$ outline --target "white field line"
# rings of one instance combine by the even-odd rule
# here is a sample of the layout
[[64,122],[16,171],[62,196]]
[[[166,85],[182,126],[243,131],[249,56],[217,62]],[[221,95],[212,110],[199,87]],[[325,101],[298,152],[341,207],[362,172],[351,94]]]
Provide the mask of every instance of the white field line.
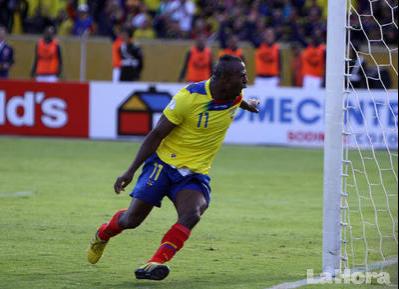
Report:
[[21,197],[29,197],[35,194],[33,193],[35,192],[28,191],[24,191],[26,192],[0,192],[0,198],[4,198]]
[[[321,281],[325,281],[326,279],[322,277],[318,277],[313,279],[313,283],[312,284],[308,284],[308,280],[307,279],[299,280],[299,281],[283,283],[272,287],[264,288],[267,289],[294,289],[302,287],[308,285],[313,285],[321,283]],[[389,259],[385,261],[374,263],[369,266],[369,270],[382,269],[380,268],[388,267],[394,265],[398,263],[398,259],[396,256],[395,258]],[[351,271],[354,272],[364,272],[364,269],[359,268],[355,268]]]

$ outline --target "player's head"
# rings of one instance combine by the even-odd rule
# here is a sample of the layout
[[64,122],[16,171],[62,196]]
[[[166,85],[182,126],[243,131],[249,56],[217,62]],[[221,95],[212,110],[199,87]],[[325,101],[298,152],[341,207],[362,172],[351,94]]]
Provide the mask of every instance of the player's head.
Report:
[[242,93],[242,89],[247,87],[248,80],[247,75],[246,66],[240,58],[230,55],[226,55],[221,57],[216,65],[212,76],[212,80],[217,83],[218,86],[221,87],[225,95],[233,99]]
[[268,44],[269,44],[269,45],[274,43],[276,39],[275,32],[273,28],[269,28],[265,30],[263,34],[263,41]]
[[7,33],[7,31],[5,27],[1,25],[0,26],[0,41],[1,41],[5,40]]
[[49,26],[45,28],[44,33],[43,35],[45,40],[47,41],[51,41],[54,37],[56,32],[54,26]]

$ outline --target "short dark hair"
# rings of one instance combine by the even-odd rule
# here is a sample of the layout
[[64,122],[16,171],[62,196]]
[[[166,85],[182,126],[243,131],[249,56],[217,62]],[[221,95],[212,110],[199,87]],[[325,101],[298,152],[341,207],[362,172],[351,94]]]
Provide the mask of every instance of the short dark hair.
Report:
[[133,28],[129,26],[123,26],[121,30],[121,33],[126,33],[130,39],[131,38],[134,36],[134,32],[135,32],[134,28]]
[[224,76],[232,74],[231,73],[231,64],[236,63],[241,63],[243,62],[241,58],[235,56],[229,55],[225,55],[220,58],[218,62],[214,68],[213,74],[213,78],[218,79]]

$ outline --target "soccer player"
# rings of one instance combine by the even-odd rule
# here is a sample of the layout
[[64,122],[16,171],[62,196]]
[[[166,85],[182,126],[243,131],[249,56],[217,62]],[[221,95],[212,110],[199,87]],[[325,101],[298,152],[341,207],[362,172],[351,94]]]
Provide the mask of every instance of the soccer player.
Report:
[[148,262],[135,272],[137,279],[162,280],[169,274],[169,268],[164,264],[171,260],[178,251],[182,249],[201,217],[207,209],[211,198],[210,178],[208,173],[215,156],[224,141],[225,135],[234,118],[237,109],[241,108],[253,112],[258,112],[257,104],[243,100],[242,91],[247,85],[247,75],[245,64],[237,57],[226,55],[221,58],[216,66],[212,76],[209,80],[189,85],[179,92],[165,109],[160,120],[154,129],[148,134],[140,148],[135,159],[125,173],[118,177],[114,185],[114,189],[117,194],[121,193],[131,182],[139,167],[144,164],[142,172],[132,193],[130,194],[133,198],[129,208],[117,212],[108,223],[101,225],[91,242],[88,252],[88,261],[93,264],[97,263],[101,257],[106,246],[111,238],[119,234],[124,230],[137,228],[150,213],[154,206],[159,208],[162,200],[166,195],[174,204],[178,214],[178,220],[165,235],[159,248]]

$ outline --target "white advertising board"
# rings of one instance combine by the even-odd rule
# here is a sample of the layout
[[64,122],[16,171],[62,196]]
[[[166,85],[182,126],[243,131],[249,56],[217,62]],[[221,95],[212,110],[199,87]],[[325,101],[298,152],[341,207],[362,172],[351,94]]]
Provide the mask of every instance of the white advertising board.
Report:
[[[145,83],[123,84],[114,84],[107,82],[90,82],[90,122],[89,137],[95,139],[115,139],[122,136],[126,136],[128,134],[121,134],[118,123],[123,112],[123,105],[131,99],[133,103],[127,104],[127,110],[137,115],[139,119],[136,124],[144,121],[142,119],[147,117],[151,124],[155,124],[159,118],[163,109],[169,101],[170,97],[177,93],[183,86],[182,84],[159,84]],[[144,135],[149,132],[152,127],[150,124],[148,127],[142,127],[139,133],[133,132],[129,135]],[[127,121],[135,122],[128,118],[120,120],[124,123]],[[153,92],[151,88],[157,89]],[[164,95],[169,94],[169,98]],[[145,118],[144,122],[148,121]]]
[[[324,104],[325,90],[308,91],[301,89],[284,88],[273,90],[267,90],[255,87],[248,87],[243,94],[245,98],[256,97],[260,98],[259,115],[240,110],[226,136],[226,143],[294,146],[307,147],[322,147],[324,139]],[[124,84],[117,84],[94,82],[90,84],[90,127],[89,134],[90,138],[113,139],[123,136],[145,135],[152,128],[169,99],[182,88],[183,84],[144,83]],[[352,145],[367,148],[372,145],[376,148],[390,147],[397,148],[397,127],[398,101],[396,92],[375,91],[371,94],[367,91],[363,91],[352,97],[360,109],[349,109],[348,129],[354,134],[346,140]]]
[[[259,97],[260,101],[260,113],[256,115],[241,110],[237,115],[234,123],[227,135],[226,142],[244,144],[264,144],[309,147],[322,147],[324,139],[324,104],[325,90],[308,91],[301,89],[279,89],[272,91],[267,91],[250,86],[245,92],[246,98]],[[352,134],[346,140],[351,147],[369,148],[373,145],[375,149],[387,147],[397,148],[398,144],[397,133],[398,100],[396,91],[387,92],[381,91],[370,92],[365,90],[350,96],[352,103],[348,104],[349,108],[345,131]]]

